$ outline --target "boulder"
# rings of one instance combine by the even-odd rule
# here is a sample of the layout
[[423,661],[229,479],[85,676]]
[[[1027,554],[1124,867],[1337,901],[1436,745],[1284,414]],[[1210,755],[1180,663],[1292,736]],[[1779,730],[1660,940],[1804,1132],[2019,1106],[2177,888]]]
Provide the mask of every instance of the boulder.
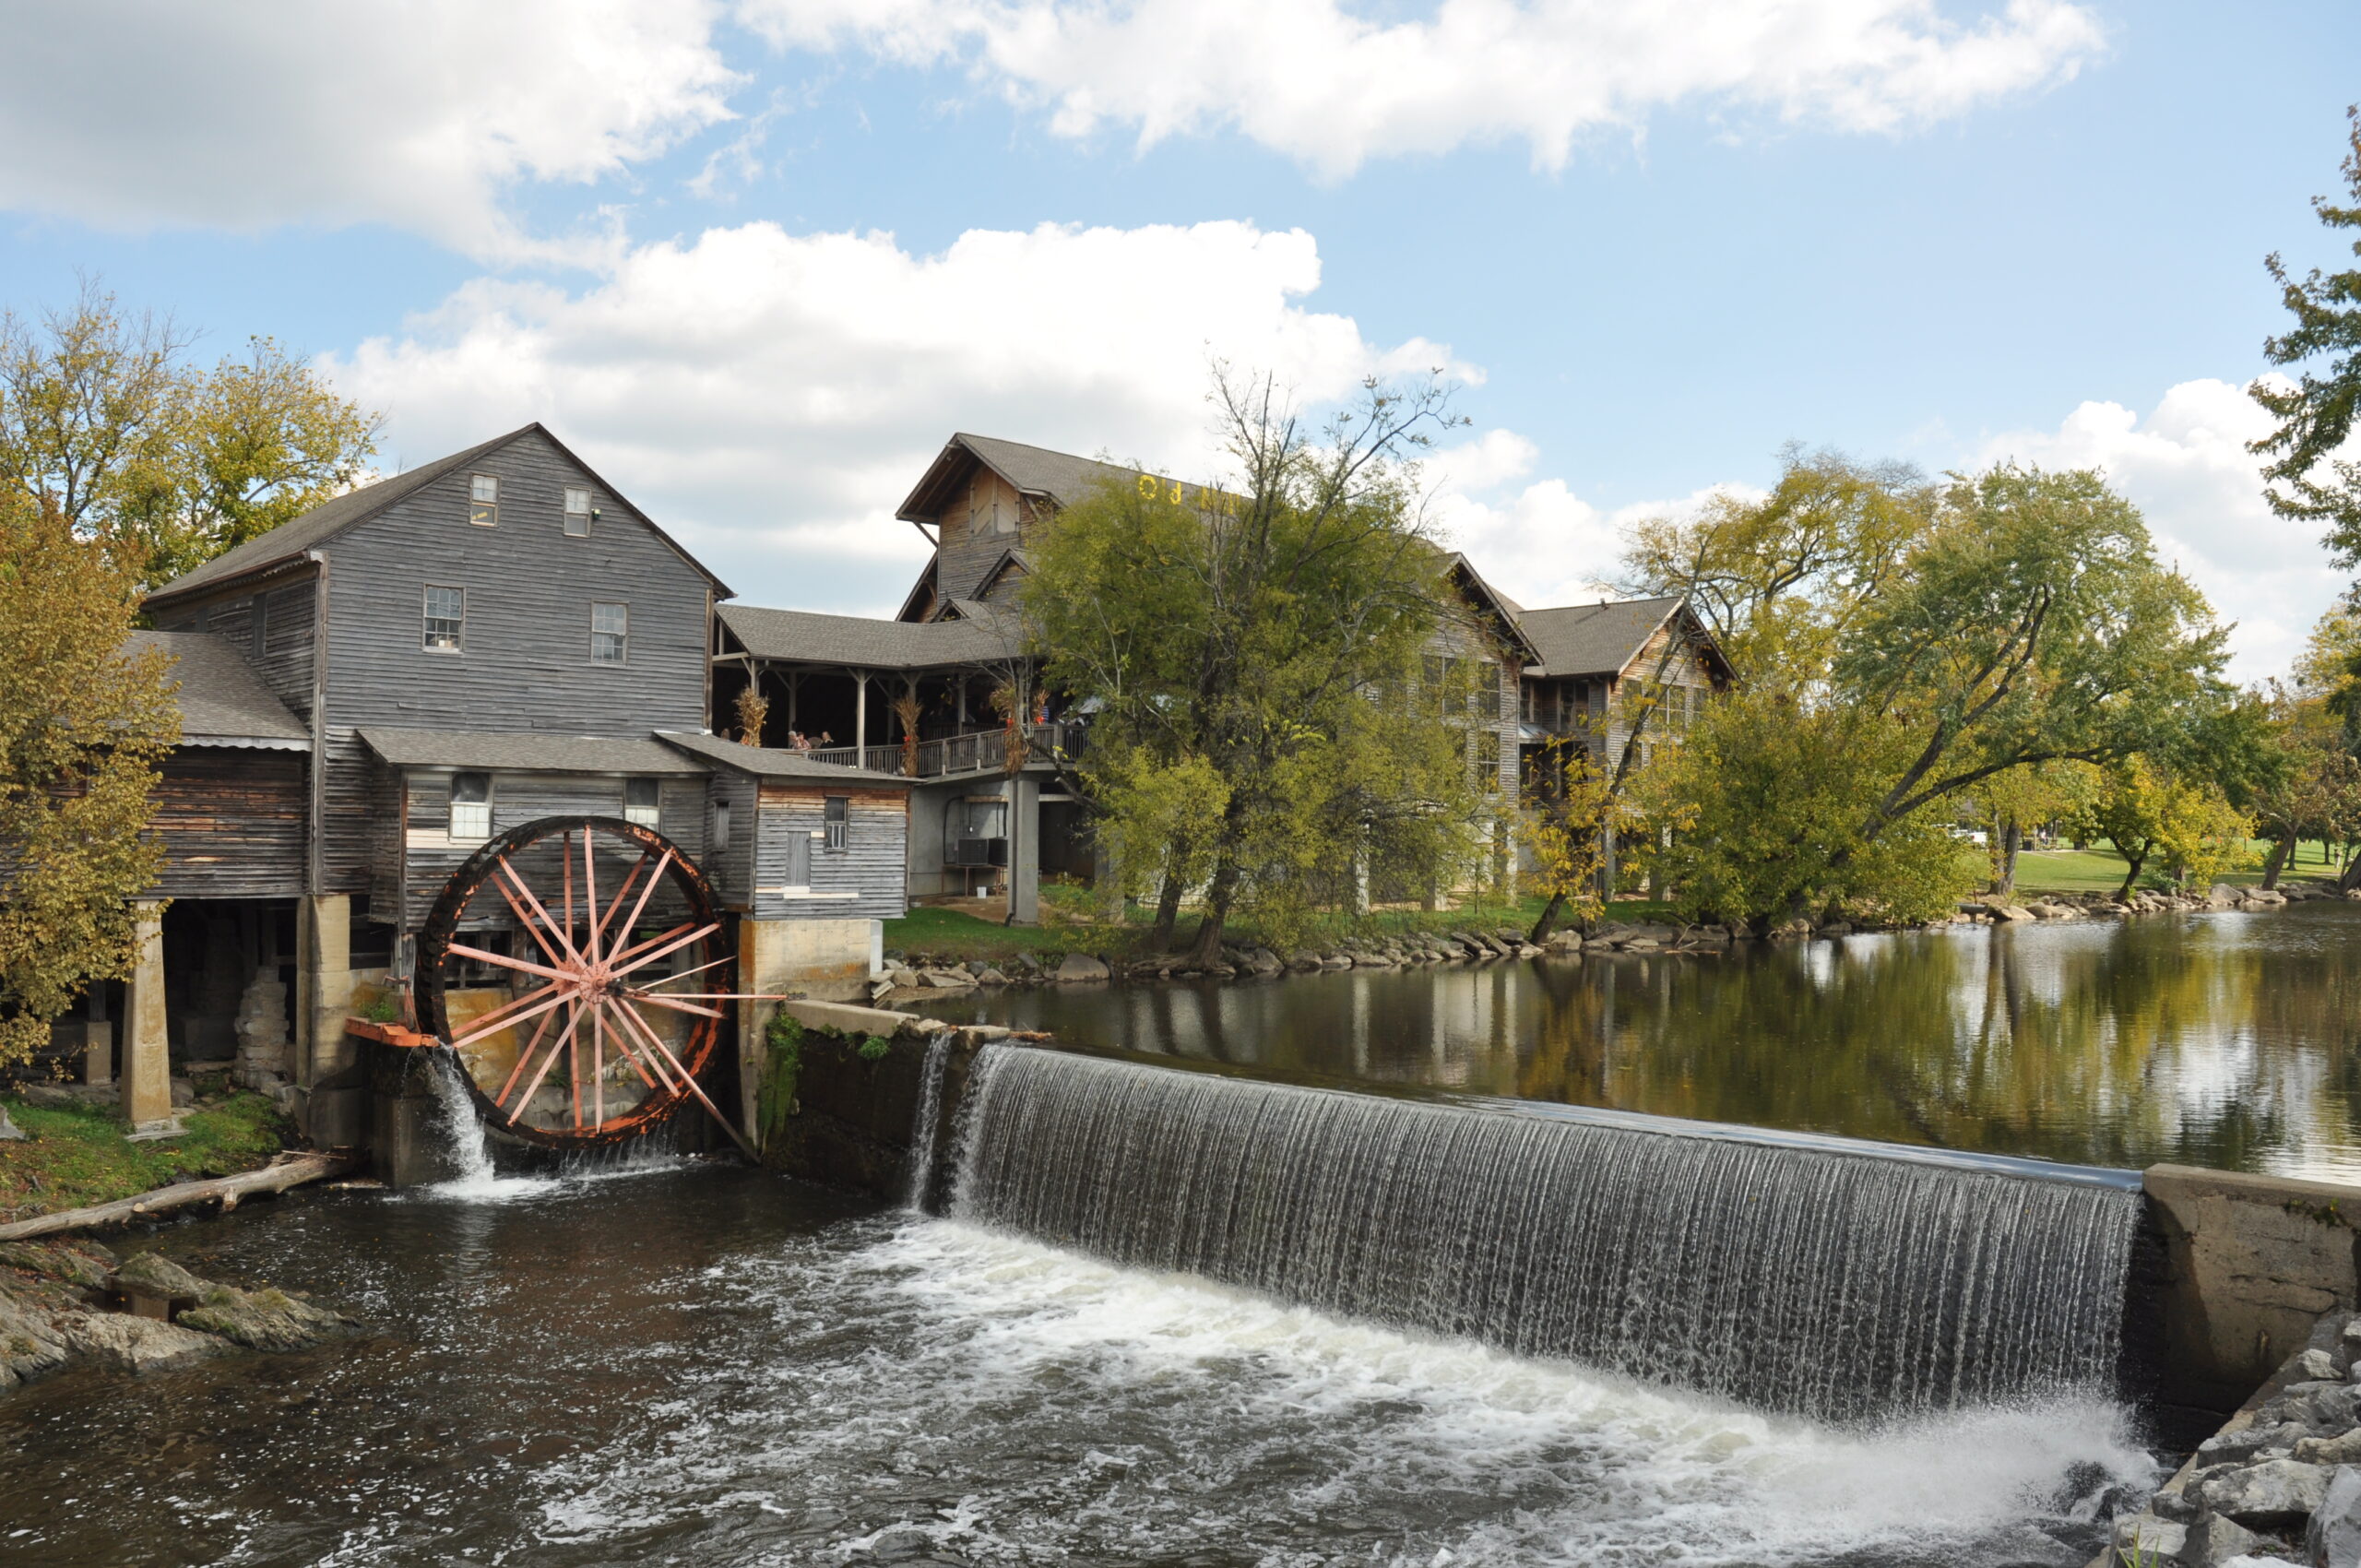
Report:
[[2118,1561],[2144,1563],[2177,1559],[2183,1550],[2188,1533],[2187,1527],[2145,1512],[2116,1519],[2111,1537]]
[[108,1289],[113,1255],[95,1243],[84,1242],[77,1246],[32,1241],[0,1243],[0,1264],[68,1284],[101,1290]]
[[1308,949],[1297,949],[1288,955],[1286,961],[1289,969],[1301,972],[1314,970],[1322,968],[1320,955]]
[[2296,1444],[2312,1435],[2308,1428],[2296,1422],[2260,1421],[2236,1431],[2216,1433],[2201,1443],[2194,1457],[2201,1469],[2227,1465],[2244,1465],[2260,1457],[2280,1457],[2291,1454]]
[[2295,1359],[2295,1365],[2303,1379],[2343,1382],[2346,1369],[2340,1365],[2332,1353],[2322,1348],[2307,1348]]
[[1978,1564],[1980,1568],[2083,1568],[2089,1553],[2068,1546],[2030,1525],[2017,1525],[1998,1535],[1979,1541],[1975,1549],[1956,1561]]
[[964,970],[935,968],[922,971],[919,977],[920,983],[931,989],[943,990],[955,990],[973,989],[976,983],[975,979]]
[[158,1298],[196,1300],[208,1289],[208,1283],[172,1261],[153,1252],[143,1252],[128,1259],[116,1269],[113,1283],[117,1289]]
[[996,968],[984,968],[975,978],[978,985],[987,987],[1003,987],[1011,983],[1010,978]]
[[2034,921],[2036,917],[2031,909],[2019,906],[2000,906],[1994,909],[1993,920],[2005,923],[2015,923]]
[[1287,967],[1284,961],[1269,948],[1257,946],[1250,953],[1248,962],[1253,973],[1263,976],[1271,976],[1278,974]]
[[68,1349],[116,1369],[137,1373],[172,1369],[231,1352],[232,1348],[228,1340],[172,1323],[124,1313],[68,1313],[53,1320]]
[[1073,953],[1065,956],[1055,972],[1054,979],[1061,982],[1102,981],[1110,979],[1109,967],[1099,958],[1087,954]]
[[1821,925],[1816,930],[1814,933],[1817,937],[1833,939],[1851,934],[1855,928],[1850,922],[1840,921],[1833,921]]
[[2229,885],[2217,883],[2212,886],[2205,896],[2204,902],[2207,907],[2220,909],[2234,907],[2243,901],[2244,896],[2242,890]]
[[2328,1467],[2284,1459],[2271,1459],[2248,1466],[2227,1467],[2207,1472],[2193,1485],[2198,1503],[2253,1530],[2272,1531],[2300,1524],[2323,1501],[2332,1470]]
[[210,1285],[196,1306],[180,1313],[175,1321],[180,1326],[212,1335],[253,1349],[282,1351],[310,1348],[354,1326],[350,1319],[275,1289],[267,1288],[250,1292],[221,1285]]
[[1580,951],[1584,944],[1584,938],[1579,932],[1568,930],[1552,932],[1545,945],[1551,952],[1563,954]]
[[0,1105],[0,1142],[19,1141],[26,1139],[29,1135],[14,1123],[5,1105]]
[[2262,1541],[2257,1534],[2220,1515],[2206,1515],[2189,1526],[2179,1557],[2181,1568],[2223,1568],[2233,1560],[2250,1554]]
[[2306,1560],[2319,1568],[2361,1568],[2361,1469],[2343,1464],[2332,1472],[2321,1502],[2311,1513],[2305,1535]]
[[66,1360],[69,1350],[52,1313],[20,1302],[5,1292],[0,1292],[0,1392],[16,1387],[19,1383],[55,1369]]

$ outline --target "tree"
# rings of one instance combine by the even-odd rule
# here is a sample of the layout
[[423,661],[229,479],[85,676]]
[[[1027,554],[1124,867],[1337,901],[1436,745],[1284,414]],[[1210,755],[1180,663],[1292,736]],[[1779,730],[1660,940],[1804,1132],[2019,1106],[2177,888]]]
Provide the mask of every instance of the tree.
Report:
[[2211,780],[2182,777],[2145,756],[2118,759],[2104,770],[2101,785],[2087,809],[2086,829],[2109,839],[2127,861],[2127,873],[2116,896],[2118,901],[2130,898],[2150,862],[2161,860],[2176,882],[2198,881],[2209,885],[2218,874],[2242,861],[2250,822]]
[[1265,381],[1246,383],[1218,373],[1213,395],[1238,479],[1228,487],[1186,487],[1143,473],[1069,506],[1041,530],[1023,594],[1028,636],[1050,687],[1097,710],[1079,772],[1122,876],[1159,878],[1158,933],[1169,936],[1183,888],[1202,879],[1204,908],[1191,961],[1214,962],[1230,913],[1252,907],[1275,934],[1299,921],[1321,888],[1343,886],[1372,864],[1407,881],[1451,876],[1466,857],[1478,806],[1464,734],[1421,688],[1422,655],[1450,622],[1443,558],[1418,511],[1406,457],[1453,419],[1435,382],[1402,393],[1371,381],[1360,400],[1313,437]]
[[245,353],[204,369],[184,362],[191,338],[167,319],[126,314],[113,296],[86,282],[72,310],[45,312],[36,324],[10,312],[0,315],[0,484],[38,502],[46,499],[77,530],[118,543],[143,563],[148,583],[164,581],[307,510],[362,480],[381,423],[379,417],[336,395],[305,361],[267,338],[250,339]]
[[21,1062],[47,1039],[48,1028],[93,980],[124,977],[136,958],[132,897],[153,884],[161,866],[161,844],[142,838],[159,760],[178,740],[178,720],[161,653],[128,658],[120,653],[135,615],[139,574],[136,561],[77,535],[61,507],[0,491],[0,1063]]
[[1636,525],[1626,546],[1624,588],[1638,595],[1684,597],[1719,643],[1742,682],[1757,685],[1792,674],[1812,679],[1824,670],[1853,624],[1888,585],[1931,523],[1934,493],[1904,464],[1864,464],[1838,452],[1789,446],[1781,455],[1781,475],[1769,495],[1758,500],[1717,495],[1691,520],[1654,519]]
[[2021,849],[2027,831],[2076,814],[2096,783],[2087,765],[2056,761],[2011,769],[1992,777],[1970,792],[1979,819],[1986,826],[1993,868],[1992,891],[2004,895],[2013,892]]
[[[2324,361],[2320,370],[2304,369],[2294,384],[2258,378],[2248,393],[2280,422],[2274,432],[2248,445],[2250,450],[2265,457],[2266,499],[2278,515],[2326,524],[2326,540],[2343,567],[2361,565],[2361,463],[2341,457],[2361,411],[2361,268],[2292,276],[2276,252],[2265,263],[2295,323],[2286,333],[2265,339],[2264,355],[2274,367],[2302,367]],[[2332,230],[2361,230],[2361,105],[2348,109],[2348,152],[2341,166],[2350,196],[2350,206],[2316,196],[2312,207],[2322,223]],[[2351,248],[2361,256],[2361,238]]]

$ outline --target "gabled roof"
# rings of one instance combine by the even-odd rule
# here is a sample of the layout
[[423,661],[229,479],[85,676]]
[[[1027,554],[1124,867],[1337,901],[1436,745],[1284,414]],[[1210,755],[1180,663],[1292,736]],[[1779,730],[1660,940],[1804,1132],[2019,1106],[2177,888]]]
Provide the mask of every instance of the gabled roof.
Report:
[[710,771],[650,738],[580,736],[550,733],[444,731],[370,726],[355,731],[378,756],[393,766],[564,773],[700,775]]
[[181,713],[182,745],[296,750],[310,749],[311,731],[270,690],[235,647],[213,634],[138,631],[129,635],[122,649],[127,658],[160,649],[173,660],[169,674],[179,685],[173,696]]
[[1519,664],[1541,662],[1541,654],[1520,623],[1521,607],[1491,587],[1476,570],[1465,555],[1454,552],[1448,557],[1450,576],[1480,614],[1510,646],[1510,651],[1519,657]]
[[1072,505],[1103,483],[1133,484],[1141,470],[1002,439],[958,433],[954,434],[895,515],[904,521],[932,522],[955,493],[973,464],[984,465],[1023,494],[1043,497],[1060,506]]
[[538,422],[478,445],[338,496],[273,529],[242,543],[148,593],[149,607],[193,591],[280,565],[296,559],[441,479],[528,434],[539,434],[692,567],[708,579],[720,598],[731,593],[712,573]]
[[1029,575],[1033,569],[1030,552],[1023,549],[1013,548],[1003,552],[977,581],[972,597],[976,601],[990,599],[993,586],[1008,574]]
[[696,757],[759,778],[788,778],[822,784],[859,784],[908,788],[913,781],[897,774],[819,763],[790,749],[755,747],[708,734],[657,731],[658,739]]
[[724,604],[716,612],[724,626],[744,650],[755,658],[818,665],[889,670],[918,670],[1003,661],[1021,655],[1021,630],[1012,617],[990,613],[955,620],[914,623]]
[[[1518,622],[1539,654],[1540,673],[1548,676],[1620,675],[1660,627],[1685,610],[1686,600],[1677,596],[1522,611]],[[1703,626],[1691,615],[1692,632],[1717,664],[1727,664]]]
[[932,607],[936,594],[938,557],[931,554],[912,588],[896,616],[896,621],[913,621],[929,618],[924,612]]

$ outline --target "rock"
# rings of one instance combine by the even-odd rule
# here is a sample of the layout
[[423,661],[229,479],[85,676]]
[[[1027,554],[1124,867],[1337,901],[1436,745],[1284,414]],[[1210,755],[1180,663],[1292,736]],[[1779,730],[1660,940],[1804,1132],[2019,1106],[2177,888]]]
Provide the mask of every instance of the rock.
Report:
[[919,978],[921,983],[932,989],[944,990],[973,989],[976,983],[974,978],[963,970],[935,968],[922,971]]
[[29,1135],[14,1123],[5,1105],[0,1105],[0,1142],[25,1140]]
[[1529,959],[1543,956],[1544,948],[1529,944],[1519,944],[1515,951],[1515,956],[1521,958]]
[[1011,983],[1009,978],[996,968],[986,968],[975,976],[976,982],[980,986],[991,987],[1001,987]]
[[1055,972],[1054,979],[1062,982],[1091,981],[1107,980],[1111,977],[1109,966],[1097,957],[1086,954],[1074,953],[1065,956]]
[[1814,933],[1817,937],[1832,939],[1850,935],[1855,928],[1849,921],[1834,921],[1824,923],[1817,928]]
[[1319,961],[1319,966],[1322,969],[1331,971],[1340,971],[1353,968],[1353,962],[1350,957],[1341,953],[1333,953],[1323,956]]
[[17,1086],[18,1096],[29,1104],[48,1109],[68,1109],[78,1103],[77,1098],[64,1086],[46,1083],[27,1083]]
[[172,1323],[122,1313],[62,1313],[54,1322],[68,1349],[120,1370],[137,1373],[175,1368],[230,1352],[231,1347],[228,1340]]
[[79,1249],[54,1243],[29,1242],[0,1243],[0,1264],[74,1285],[102,1290],[109,1288],[110,1263]]
[[2256,888],[2248,890],[2244,903],[2250,907],[2283,907],[2290,901],[2287,896],[2276,890]]
[[2261,1543],[2260,1536],[2220,1515],[2207,1515],[2189,1527],[2179,1556],[2182,1568],[2221,1568],[2233,1560],[2249,1553]]
[[19,1383],[41,1375],[65,1363],[69,1348],[55,1325],[55,1316],[0,1291],[0,1392],[16,1387]]
[[2266,1450],[2276,1449],[2281,1456],[2292,1451],[2295,1444],[2311,1436],[2308,1429],[2299,1424],[2273,1422],[2254,1423],[2236,1431],[2217,1433],[2201,1443],[2193,1456],[2201,1469],[2230,1465],[2245,1465],[2265,1455]]
[[2361,1568],[2361,1469],[2343,1464],[2332,1472],[2323,1498],[2312,1513],[2305,1534],[2306,1560],[2319,1568]]
[[2270,1532],[2301,1523],[2323,1500],[2331,1470],[2327,1467],[2284,1459],[2272,1459],[2249,1466],[2209,1471],[2193,1485],[2199,1503],[2249,1528]]
[[2001,906],[1994,909],[1993,920],[2005,923],[2016,923],[2033,921],[2036,918],[2031,909],[2018,906]]
[[1321,968],[1321,959],[1318,954],[1308,949],[1296,949],[1287,956],[1286,962],[1289,969],[1299,971],[1309,971]]
[[292,1065],[288,1026],[287,987],[271,973],[258,974],[243,992],[232,1029],[238,1041],[234,1076],[241,1086],[260,1090],[272,1078],[287,1076]]
[[2118,1561],[2145,1563],[2178,1558],[2186,1542],[2187,1527],[2143,1512],[2116,1520],[2112,1538]]
[[1546,944],[1549,951],[1560,954],[1577,952],[1584,946],[1584,939],[1579,932],[1568,930],[1552,932]]
[[1999,1536],[1979,1541],[1975,1549],[1959,1561],[1975,1563],[1978,1568],[2082,1568],[2089,1553],[2067,1546],[2030,1525],[2016,1525]]
[[2345,1370],[2330,1351],[2318,1348],[2308,1348],[2296,1358],[2296,1366],[2303,1379],[2341,1382],[2344,1379]]
[[282,1351],[310,1348],[353,1326],[351,1320],[270,1287],[249,1292],[223,1285],[209,1285],[196,1306],[178,1313],[176,1324],[255,1349]]
[[174,1109],[190,1109],[196,1104],[196,1093],[192,1081],[184,1077],[172,1077],[168,1080],[171,1102]]
[[1247,962],[1252,972],[1261,976],[1272,976],[1281,973],[1287,966],[1279,956],[1268,948],[1257,946],[1248,956]]
[[1634,936],[1623,940],[1618,944],[1620,950],[1633,952],[1652,952],[1659,950],[1662,945],[1655,939],[1644,936]]
[[116,1289],[156,1297],[195,1301],[202,1297],[210,1285],[173,1262],[151,1251],[135,1254],[116,1270],[113,1281]]
[[2361,1464],[2361,1430],[2331,1436],[2320,1437],[2308,1436],[2294,1443],[2292,1456],[2300,1462],[2333,1466]]

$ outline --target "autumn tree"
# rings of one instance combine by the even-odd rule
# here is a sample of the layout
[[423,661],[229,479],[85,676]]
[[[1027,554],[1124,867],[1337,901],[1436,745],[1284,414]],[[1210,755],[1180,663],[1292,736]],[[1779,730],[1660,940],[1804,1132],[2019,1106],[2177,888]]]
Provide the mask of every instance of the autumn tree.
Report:
[[1190,958],[1213,963],[1232,912],[1251,909],[1275,936],[1299,925],[1321,894],[1374,865],[1404,882],[1452,881],[1467,859],[1480,810],[1464,729],[1450,722],[1423,683],[1424,654],[1452,623],[1444,556],[1429,531],[1406,461],[1453,418],[1435,382],[1403,392],[1371,382],[1359,401],[1316,432],[1284,406],[1269,380],[1245,381],[1218,374],[1213,397],[1235,476],[1228,485],[1198,488],[1141,473],[1064,509],[1040,531],[1023,596],[1028,639],[1042,658],[1046,683],[1096,713],[1079,770],[1120,876],[1158,891],[1157,932],[1169,937],[1184,887],[1202,885],[1204,911]]
[[125,976],[136,957],[133,897],[154,883],[161,865],[161,845],[142,837],[159,761],[178,740],[178,719],[162,654],[122,652],[136,611],[139,576],[136,560],[77,534],[61,505],[0,491],[0,1064],[23,1062],[47,1039],[49,1027],[92,981]]
[[117,543],[142,564],[148,584],[167,580],[351,487],[363,478],[380,425],[379,417],[338,396],[305,359],[260,336],[208,368],[189,362],[192,337],[165,318],[129,313],[110,294],[87,282],[71,310],[43,312],[37,319],[0,313],[0,486],[54,507],[77,531]]
[[[2361,409],[2361,267],[2293,274],[2275,252],[2265,264],[2294,322],[2284,333],[2265,339],[2264,354],[2272,365],[2298,372],[2293,380],[2257,379],[2248,393],[2280,422],[2271,434],[2250,444],[2249,449],[2268,459],[2263,469],[2268,502],[2277,514],[2325,525],[2325,539],[2342,566],[2361,565],[2361,463],[2344,455]],[[2312,206],[2320,221],[2331,230],[2361,231],[2361,105],[2348,113],[2347,155],[2341,166],[2350,199],[2344,204],[2316,196]],[[2361,256],[2361,236],[2350,247]]]
[[2184,775],[2147,756],[2119,758],[2104,769],[2100,785],[2085,809],[2084,829],[2113,843],[2127,863],[2126,875],[2116,895],[2118,901],[2131,897],[2144,872],[2158,863],[2177,881],[2211,884],[2218,874],[2239,864],[2246,857],[2245,841],[2252,823],[2212,779]]

